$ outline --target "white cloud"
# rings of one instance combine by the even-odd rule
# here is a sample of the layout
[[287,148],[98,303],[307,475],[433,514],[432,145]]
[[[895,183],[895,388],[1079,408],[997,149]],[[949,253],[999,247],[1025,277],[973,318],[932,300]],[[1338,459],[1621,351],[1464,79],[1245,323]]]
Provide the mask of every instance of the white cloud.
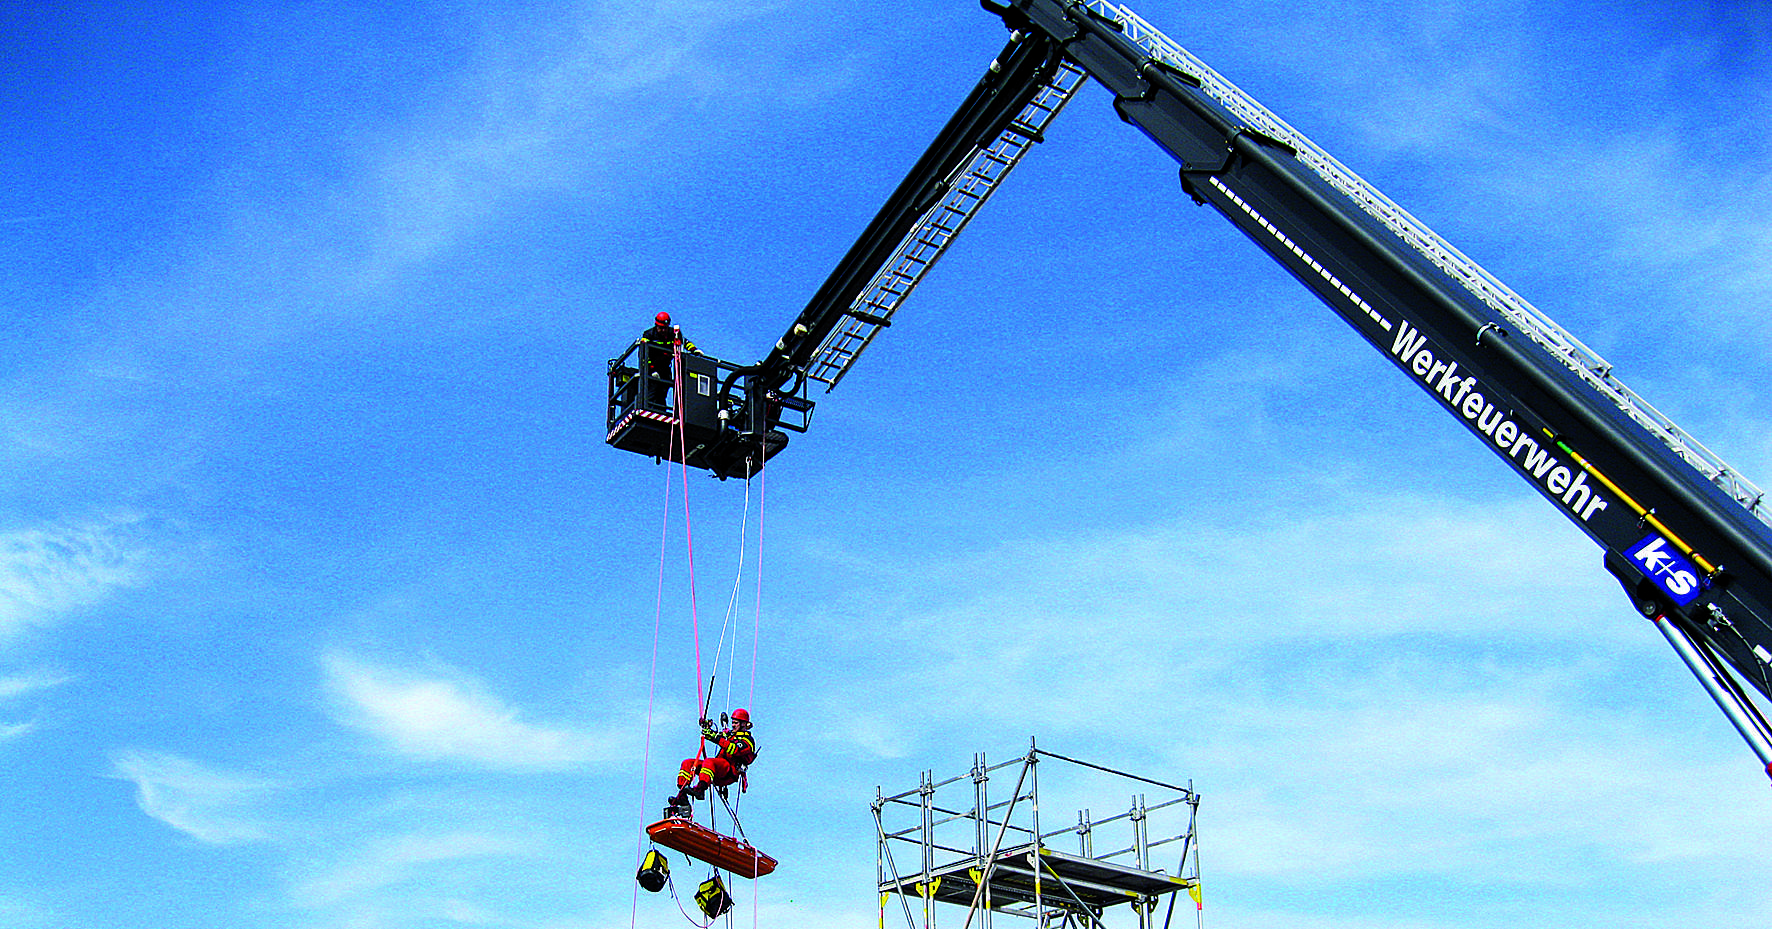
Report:
[[[1627,617],[1634,615],[1611,591],[1575,532],[1534,499],[1484,506],[1453,499],[1399,494],[1376,500],[1349,500],[1335,511],[1303,518],[1269,517],[1240,525],[1203,524],[1187,520],[1092,535],[1011,543],[950,564],[905,567],[906,589],[858,589],[874,610],[870,633],[886,673],[858,674],[854,685],[829,698],[832,708],[847,706],[844,740],[890,757],[905,752],[908,733],[882,721],[940,714],[944,706],[965,705],[977,720],[1021,719],[1033,713],[1048,721],[1078,723],[1124,715],[1128,706],[1181,688],[1189,701],[1229,688],[1256,666],[1290,678],[1302,673],[1349,672],[1347,655],[1360,645],[1410,637],[1423,641],[1421,663],[1454,668],[1459,680],[1471,678],[1485,649],[1527,641],[1604,656],[1633,642],[1630,622],[1590,629],[1577,618],[1614,607]],[[898,711],[886,718],[876,708],[888,698]],[[913,654],[923,658],[907,664],[887,657]],[[1546,610],[1564,619],[1545,624]]]
[[[21,698],[41,690],[59,686],[68,682],[72,678],[45,671],[37,671],[0,678],[0,703]],[[6,742],[29,734],[40,728],[37,722],[26,722],[12,723],[0,722],[0,742]]]
[[114,758],[114,775],[136,783],[138,804],[145,813],[209,845],[232,845],[267,839],[269,834],[260,812],[260,805],[281,786],[277,782],[263,778],[224,771],[168,753],[126,750]]
[[[1222,872],[1324,882],[1404,874],[1501,878],[1520,855],[1555,864],[1539,881],[1577,866],[1589,843],[1604,842],[1613,860],[1640,860],[1657,855],[1660,839],[1648,833],[1659,818],[1646,802],[1660,780],[1726,780],[1727,770],[1680,760],[1676,746],[1648,737],[1623,714],[1595,712],[1585,716],[1566,686],[1561,694],[1536,688],[1525,675],[1499,675],[1487,689],[1454,695],[1431,692],[1428,683],[1348,696],[1359,682],[1332,676],[1321,681],[1325,700],[1277,699],[1244,705],[1240,732],[1194,736],[1208,745],[1213,764],[1298,771],[1298,777],[1264,779],[1259,786],[1231,786],[1213,799],[1218,843],[1213,865]],[[1631,741],[1631,764],[1621,764],[1609,737]],[[1714,854],[1719,846],[1714,835],[1689,847],[1688,854]]]
[[0,677],[0,701],[14,699],[37,691],[62,685],[72,681],[71,677],[46,671],[38,671],[29,673]]
[[[346,861],[333,866],[320,876],[303,882],[295,891],[296,902],[306,908],[326,908],[346,905],[358,913],[378,900],[386,902],[396,898],[383,895],[383,891],[411,883],[419,884],[438,897],[426,905],[441,912],[437,915],[455,914],[451,921],[461,921],[470,905],[435,886],[438,870],[470,860],[534,856],[536,849],[532,841],[501,835],[472,831],[435,834],[409,834],[376,841]],[[411,901],[401,901],[402,908],[410,907]]]
[[35,900],[0,892],[0,929],[46,929],[70,924],[68,920],[57,915],[52,909]]
[[[757,41],[725,42],[724,35],[773,12],[772,4],[725,4],[691,0],[663,3],[590,1],[565,3],[543,18],[503,8],[469,11],[450,29],[462,52],[424,77],[445,88],[416,109],[392,104],[312,139],[313,164],[336,159],[341,170],[291,177],[271,165],[243,162],[228,177],[230,212],[203,226],[211,232],[174,243],[183,267],[150,283],[119,285],[132,311],[113,344],[99,346],[64,376],[86,384],[94,367],[123,367],[132,379],[158,379],[175,392],[195,378],[254,379],[258,353],[284,348],[320,327],[333,343],[358,335],[367,321],[399,319],[414,303],[387,295],[429,275],[435,263],[509,222],[524,223],[538,203],[564,195],[603,203],[585,207],[578,221],[593,229],[625,222],[626,189],[658,185],[657,153],[661,131],[720,117],[708,115],[784,84],[830,89],[822,74],[809,76],[782,54],[753,61]],[[71,443],[70,431],[103,432],[113,417],[78,409],[92,402],[77,395],[72,404],[17,401],[0,405],[0,427],[34,450],[59,450]],[[201,371],[167,372],[182,358]],[[68,421],[83,416],[97,424],[77,427]]]
[[[1593,127],[1566,124],[1527,157],[1506,161],[1476,181],[1494,191],[1493,202],[1505,206],[1494,222],[1530,228],[1541,248],[1548,242],[1585,257],[1584,265],[1641,281],[1643,297],[1627,306],[1631,316],[1660,325],[1678,324],[1695,331],[1720,327],[1727,333],[1765,334],[1765,310],[1772,297],[1772,191],[1764,160],[1717,156],[1706,136],[1727,134],[1726,128],[1682,126],[1671,117],[1664,124]],[[1759,338],[1737,345],[1737,352],[1756,350]],[[1568,114],[1545,114],[1547,123],[1571,119]],[[1564,298],[1579,308],[1580,295]]]
[[[1474,126],[1491,126],[1512,120],[1511,109],[1530,77],[1525,67],[1533,23],[1518,3],[1421,3],[1392,5],[1309,4],[1300,8],[1285,29],[1273,29],[1262,15],[1232,4],[1206,15],[1220,21],[1199,33],[1203,42],[1219,35],[1225,49],[1206,53],[1208,64],[1229,70],[1226,76],[1272,106],[1309,136],[1355,131],[1363,142],[1385,153],[1431,150],[1462,138]],[[1289,114],[1290,110],[1315,110],[1323,116]],[[1386,36],[1382,43],[1369,40],[1374,33]],[[1186,46],[1190,36],[1172,32]]]
[[519,711],[484,690],[483,685],[453,670],[427,673],[373,665],[335,651],[322,659],[326,686],[332,698],[335,718],[341,723],[374,737],[398,754],[425,761],[454,761],[500,770],[565,770],[614,760],[624,755],[622,742],[614,736],[535,724],[521,720]]
[[98,603],[113,591],[141,583],[146,577],[146,551],[135,535],[140,520],[132,515],[40,528],[0,533],[0,644],[71,611]]
[[[367,218],[376,245],[362,274],[368,281],[423,261],[479,228],[511,200],[540,191],[597,188],[593,174],[613,166],[644,161],[669,110],[725,98],[747,86],[741,71],[755,64],[710,60],[716,35],[769,12],[768,5],[681,1],[665,3],[614,2],[579,5],[540,28],[517,29],[517,39],[480,50],[489,63],[463,80],[454,106],[390,134],[393,140],[370,156],[361,199],[374,211]],[[662,86],[671,87],[671,99],[662,105],[645,95]]]
[[[909,723],[872,754],[878,759],[923,754],[929,741],[995,750],[1031,731],[1058,752],[1078,738],[1159,751],[1206,792],[1214,877],[1243,884],[1332,889],[1339,882],[1411,880],[1527,887],[1549,895],[1599,874],[1629,874],[1670,861],[1689,871],[1727,873],[1772,820],[1772,808],[1717,799],[1762,789],[1749,756],[1651,630],[1634,616],[1597,564],[1597,554],[1551,509],[1530,498],[1493,505],[1409,494],[1346,500],[1311,515],[1265,514],[1236,524],[1175,522],[1074,537],[1006,543],[949,566],[906,566],[908,593],[889,581],[855,595],[876,607],[870,652],[842,689],[809,710],[842,750],[868,749],[883,704]],[[1657,799],[1668,784],[1707,785],[1683,817],[1671,817]],[[1640,705],[1617,698],[1623,680],[1651,695]],[[1691,719],[1672,723],[1661,716],[1690,711]]]
[[[42,690],[68,683],[74,678],[41,670],[24,674],[13,674],[8,677],[0,677],[0,704],[12,700],[17,700]],[[39,722],[0,722],[0,743],[27,736],[39,728]]]

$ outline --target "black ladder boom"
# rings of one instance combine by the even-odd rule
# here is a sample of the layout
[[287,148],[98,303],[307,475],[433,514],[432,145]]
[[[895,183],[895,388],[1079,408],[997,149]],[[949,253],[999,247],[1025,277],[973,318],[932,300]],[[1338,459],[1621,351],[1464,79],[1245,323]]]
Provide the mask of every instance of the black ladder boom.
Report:
[[[778,427],[803,430],[813,404],[803,396],[808,380],[834,386],[971,217],[1087,78],[1113,94],[1115,110],[1178,161],[1182,188],[1198,203],[1213,207],[1329,306],[1433,401],[1596,543],[1635,608],[1659,627],[1772,771],[1772,732],[1746,688],[1772,700],[1772,523],[1757,488],[1622,383],[1596,353],[1393,202],[1130,10],[1107,0],[983,0],[1012,31],[1009,43],[772,350],[752,367],[713,362],[723,379],[710,408],[737,419],[673,458],[726,475],[737,462],[758,465],[786,442]],[[672,450],[647,423],[634,366],[611,361],[610,444],[669,458]]]

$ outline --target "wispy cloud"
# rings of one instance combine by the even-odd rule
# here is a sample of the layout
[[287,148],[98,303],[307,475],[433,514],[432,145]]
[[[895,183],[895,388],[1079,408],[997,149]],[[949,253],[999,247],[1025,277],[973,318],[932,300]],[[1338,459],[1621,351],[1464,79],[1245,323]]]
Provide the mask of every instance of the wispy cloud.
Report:
[[[1764,56],[1735,59],[1752,14],[1664,9],[1586,24],[1577,40],[1528,3],[1485,2],[1400,4],[1351,15],[1338,4],[1314,5],[1283,31],[1248,16],[1224,28],[1242,33],[1233,81],[1248,71],[1255,95],[1460,245],[1475,231],[1501,243],[1524,227],[1541,237],[1517,239],[1537,249],[1559,239],[1590,268],[1602,261],[1633,269],[1624,275],[1669,273],[1679,288],[1635,311],[1662,313],[1690,328],[1695,314],[1763,338],[1772,288],[1772,222],[1764,205],[1772,199],[1763,143]],[[1503,244],[1471,252],[1480,261],[1530,267]],[[1571,55],[1573,41],[1612,50],[1600,59]],[[1679,29],[1643,31],[1641,20],[1677,20]],[[1384,42],[1366,40],[1380,22]]]
[[[1389,498],[1349,500],[1332,512],[1298,518],[1261,517],[1239,526],[1182,521],[1095,534],[1009,543],[949,564],[904,566],[914,590],[880,582],[885,589],[856,592],[876,606],[876,630],[890,637],[884,654],[910,648],[934,662],[944,686],[936,691],[888,673],[864,675],[834,700],[854,704],[856,733],[881,733],[877,704],[888,692],[927,715],[956,700],[984,718],[1023,718],[1031,708],[1047,720],[1079,722],[1123,713],[1129,697],[1159,698],[1180,679],[1217,689],[1233,682],[1237,670],[1284,655],[1293,662],[1328,665],[1358,643],[1411,638],[1441,642],[1434,662],[1467,662],[1483,650],[1472,642],[1532,641],[1568,646],[1577,640],[1600,652],[1630,630],[1542,623],[1542,609],[1583,616],[1594,597],[1611,597],[1572,530],[1534,499],[1486,507],[1453,499],[1400,494]],[[873,742],[905,749],[902,731],[887,731]],[[1276,571],[1284,571],[1286,584],[1272,583]]]
[[[498,222],[507,210],[526,210],[536,196],[570,191],[575,196],[609,190],[652,173],[648,150],[682,110],[717,108],[737,88],[749,89],[745,72],[757,65],[719,55],[716,37],[769,12],[769,4],[736,5],[688,0],[654,3],[616,2],[569,3],[550,17],[517,20],[499,12],[479,13],[465,31],[471,45],[462,68],[443,77],[452,87],[433,107],[391,118],[366,142],[347,140],[349,170],[315,195],[330,207],[317,216],[305,210],[293,215],[275,207],[243,214],[231,237],[250,267],[284,281],[307,305],[294,317],[344,306],[362,307],[361,296],[398,283]],[[232,274],[226,267],[209,267],[208,272]]]
[[453,670],[419,671],[375,665],[336,651],[325,655],[322,664],[335,718],[345,725],[369,735],[397,754],[424,761],[448,761],[507,771],[554,771],[602,763],[621,756],[619,739],[562,726],[546,726],[522,720],[520,711],[489,693],[480,682]]
[[378,840],[295,888],[295,902],[305,908],[329,908],[348,904],[355,913],[388,899],[382,892],[412,882],[426,879],[436,917],[454,913],[458,917],[483,910],[429,884],[439,870],[473,860],[533,856],[537,851],[534,843],[526,839],[492,833],[466,831],[435,834],[409,834]]
[[0,701],[15,699],[37,691],[64,685],[73,679],[69,676],[46,671],[37,671],[29,673],[0,677]]
[[376,212],[368,217],[376,244],[370,277],[424,259],[480,225],[506,200],[539,190],[567,188],[651,138],[664,115],[636,105],[636,96],[667,83],[674,87],[675,107],[717,94],[724,70],[707,59],[709,38],[765,11],[761,6],[682,1],[663,3],[602,3],[578,5],[543,31],[522,30],[523,47],[504,45],[482,49],[490,63],[463,79],[457,105],[409,128],[371,156],[363,193]]
[[1598,231],[1597,243],[1623,262],[1657,273],[1681,271],[1681,280],[1703,287],[1680,305],[1734,326],[1746,326],[1763,335],[1767,308],[1772,299],[1772,216],[1766,208],[1772,197],[1764,162],[1710,161],[1697,157],[1700,144],[1686,127],[1670,125],[1635,131],[1577,134],[1578,144],[1561,145],[1522,165],[1507,194],[1546,210],[1564,213],[1561,221],[1590,238]]
[[222,770],[169,753],[133,750],[121,752],[114,758],[114,775],[136,783],[138,804],[145,813],[209,845],[233,845],[266,839],[269,834],[262,812],[262,803],[280,788],[277,781]]
[[[21,698],[38,691],[62,685],[70,681],[70,677],[45,671],[0,677],[0,704]],[[40,728],[36,721],[14,723],[0,722],[0,742],[6,742],[29,734]]]
[[[1055,746],[1087,738],[1143,747],[1168,732],[1173,771],[1208,785],[1216,873],[1247,883],[1331,888],[1354,881],[1516,881],[1547,893],[1597,869],[1624,872],[1661,859],[1726,872],[1772,812],[1743,813],[1724,802],[1698,829],[1670,829],[1647,801],[1664,783],[1748,785],[1747,768],[1726,740],[1701,753],[1642,709],[1607,698],[1623,679],[1648,678],[1699,713],[1708,711],[1684,672],[1594,567],[1595,554],[1554,511],[1529,498],[1491,505],[1414,493],[1349,498],[1306,514],[1267,511],[1236,524],[1184,521],[1001,544],[950,566],[905,566],[913,592],[887,582],[856,594],[875,606],[872,651],[838,649],[857,658],[845,684],[802,712],[837,737],[832,749],[887,762],[958,734],[969,748],[1002,746],[1001,734],[1035,732]],[[883,705],[908,724],[873,746]]]
[[[420,106],[365,106],[358,119],[326,126],[301,140],[303,169],[290,174],[287,163],[242,159],[228,174],[220,212],[200,225],[201,232],[167,244],[173,270],[141,280],[120,267],[105,303],[126,306],[105,344],[96,344],[61,370],[73,399],[0,398],[0,424],[30,450],[61,450],[77,442],[70,432],[106,436],[113,425],[133,435],[127,415],[103,408],[115,380],[94,386],[94,371],[127,370],[130,377],[173,393],[215,378],[252,381],[256,390],[271,389],[253,375],[259,354],[326,329],[335,344],[377,329],[377,322],[404,321],[417,303],[403,289],[428,278],[441,258],[483,245],[483,236],[507,223],[529,221],[539,202],[564,195],[588,201],[579,231],[620,227],[628,209],[626,190],[660,183],[655,157],[660,132],[716,120],[733,99],[764,95],[781,83],[829,88],[781,55],[759,64],[746,55],[757,43],[719,40],[771,11],[771,5],[587,0],[556,5],[547,17],[501,8],[467,13],[451,26],[462,53],[445,56],[421,78],[440,89]],[[244,79],[275,79],[274,65],[262,75],[246,60]],[[328,171],[307,172],[318,161],[333,165]],[[378,98],[410,102],[394,90]]]
[[33,627],[47,624],[67,612],[97,603],[112,591],[140,583],[147,575],[147,551],[139,539],[139,518],[124,516],[0,533],[0,645]]
[[0,929],[47,929],[71,924],[69,920],[56,914],[52,909],[39,901],[8,893],[0,892]]

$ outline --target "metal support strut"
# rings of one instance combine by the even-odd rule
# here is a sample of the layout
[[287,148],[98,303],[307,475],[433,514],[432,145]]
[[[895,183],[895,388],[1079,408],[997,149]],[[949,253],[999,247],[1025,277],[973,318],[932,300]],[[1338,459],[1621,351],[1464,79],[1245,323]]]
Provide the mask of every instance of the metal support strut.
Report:
[[1660,631],[1765,766],[1768,776],[1772,778],[1772,727],[1727,675],[1707,649],[1691,637],[1664,613],[1659,612],[1650,619]]

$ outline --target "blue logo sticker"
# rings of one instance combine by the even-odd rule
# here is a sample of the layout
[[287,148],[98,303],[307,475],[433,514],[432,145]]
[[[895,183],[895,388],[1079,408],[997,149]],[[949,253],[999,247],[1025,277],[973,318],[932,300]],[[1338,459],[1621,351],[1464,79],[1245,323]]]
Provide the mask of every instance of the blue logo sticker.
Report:
[[1685,606],[1697,598],[1704,586],[1699,572],[1694,565],[1670,546],[1664,538],[1656,534],[1651,534],[1626,551],[1625,555],[1678,605]]

